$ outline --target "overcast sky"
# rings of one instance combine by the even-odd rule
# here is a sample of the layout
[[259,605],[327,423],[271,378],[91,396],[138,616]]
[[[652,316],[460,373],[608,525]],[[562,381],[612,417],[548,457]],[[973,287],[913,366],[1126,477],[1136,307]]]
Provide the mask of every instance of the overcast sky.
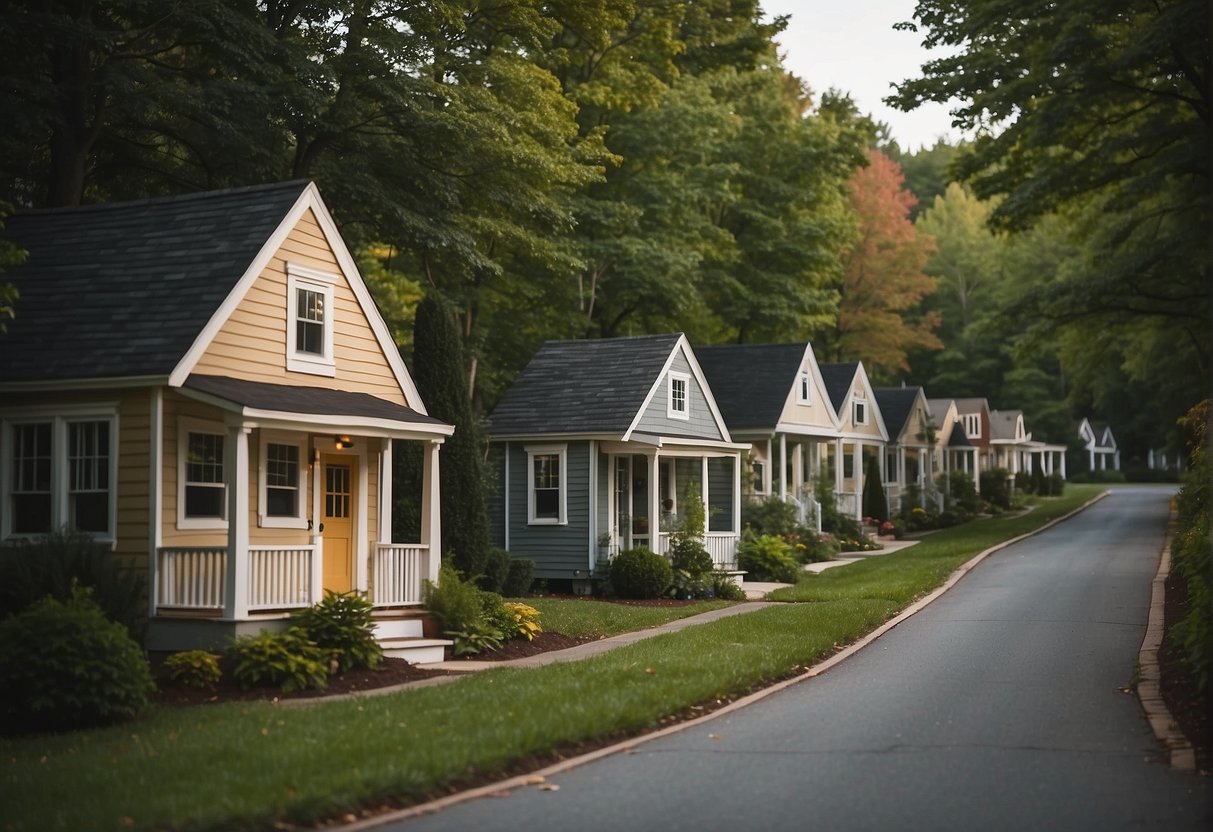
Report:
[[779,39],[786,69],[805,80],[816,95],[832,87],[849,93],[861,111],[888,125],[903,150],[912,151],[932,145],[941,134],[954,143],[961,135],[949,125],[951,120],[944,105],[926,104],[907,114],[883,105],[882,98],[892,93],[891,84],[917,75],[929,53],[920,46],[921,33],[893,30],[894,23],[911,20],[916,0],[759,0],[768,18],[790,14],[790,23]]

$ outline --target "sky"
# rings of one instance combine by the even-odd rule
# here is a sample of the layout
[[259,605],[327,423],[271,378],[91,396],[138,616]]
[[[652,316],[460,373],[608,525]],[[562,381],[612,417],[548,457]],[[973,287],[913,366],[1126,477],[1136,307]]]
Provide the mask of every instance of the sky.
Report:
[[893,23],[911,20],[916,0],[759,0],[768,18],[790,14],[790,22],[778,40],[786,69],[803,79],[816,95],[833,87],[850,94],[861,112],[889,125],[893,136],[903,150],[910,151],[933,145],[940,135],[955,143],[962,135],[951,126],[946,106],[928,103],[907,114],[884,105],[882,99],[893,92],[891,84],[918,75],[921,64],[933,55],[921,47],[921,33],[892,30]]

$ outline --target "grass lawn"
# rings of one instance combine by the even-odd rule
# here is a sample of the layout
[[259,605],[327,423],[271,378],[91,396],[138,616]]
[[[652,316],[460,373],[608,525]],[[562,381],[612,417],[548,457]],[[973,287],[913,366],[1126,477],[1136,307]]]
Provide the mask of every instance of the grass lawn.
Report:
[[546,630],[576,637],[604,637],[656,627],[671,621],[731,605],[729,601],[703,601],[683,606],[637,606],[584,599],[529,597],[520,600],[540,611],[540,624]]
[[[778,594],[789,603],[655,637],[582,661],[531,669],[494,668],[445,685],[371,698],[287,708],[267,703],[236,703],[184,709],[154,709],[136,722],[101,730],[0,741],[0,794],[4,795],[3,830],[148,829],[273,829],[276,821],[304,824],[360,812],[361,808],[418,801],[476,773],[499,771],[515,760],[590,738],[645,730],[699,703],[736,696],[826,656],[839,644],[853,641],[938,584],[958,565],[989,545],[1033,529],[1091,499],[1101,488],[1070,486],[1066,497],[1047,500],[1025,517],[982,520],[934,534],[905,551],[826,571]],[[573,620],[598,604],[539,599],[545,625],[556,630],[563,614]]]

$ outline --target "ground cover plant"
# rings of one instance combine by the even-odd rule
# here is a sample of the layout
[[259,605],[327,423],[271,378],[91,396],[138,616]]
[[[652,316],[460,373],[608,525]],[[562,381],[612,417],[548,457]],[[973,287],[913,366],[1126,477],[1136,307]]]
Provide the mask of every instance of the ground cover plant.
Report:
[[[6,798],[6,828],[16,831],[108,827],[142,829],[272,828],[277,823],[305,824],[377,807],[415,802],[457,784],[603,736],[618,737],[659,726],[667,717],[739,696],[767,682],[793,674],[881,624],[981,549],[1039,526],[1077,507],[1099,491],[1089,486],[1043,502],[1025,516],[983,519],[930,537],[903,552],[833,570],[779,593],[788,600],[811,600],[815,603],[788,603],[659,636],[585,660],[530,669],[502,668],[481,672],[435,688],[412,688],[383,696],[287,707],[263,702],[226,704],[190,709],[157,708],[137,722],[99,730],[0,741],[0,778]],[[553,630],[557,607],[540,598],[533,603]],[[586,695],[606,689],[611,696]]]

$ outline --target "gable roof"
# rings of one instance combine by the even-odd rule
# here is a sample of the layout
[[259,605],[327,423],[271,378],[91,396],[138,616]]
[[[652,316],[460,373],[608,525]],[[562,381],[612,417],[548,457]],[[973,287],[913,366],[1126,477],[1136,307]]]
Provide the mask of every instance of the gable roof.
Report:
[[544,343],[497,404],[490,417],[490,435],[523,435],[553,433],[626,433],[682,337],[680,333],[673,334],[588,340],[549,341]]
[[928,398],[927,403],[928,411],[933,420],[936,420],[936,427],[943,427],[942,420],[946,415],[949,408],[953,405],[955,400],[944,398]]
[[954,401],[959,414],[972,413],[979,413],[983,410],[989,413],[989,407],[987,398],[956,398],[951,401]]
[[1021,410],[1012,410],[1008,411],[990,411],[991,433],[991,439],[996,441],[1001,440],[1017,440],[1017,426],[1023,414]]
[[837,415],[841,418],[843,405],[850,390],[859,366],[859,362],[847,362],[843,363],[818,364],[824,385]]
[[15,319],[10,322],[0,353],[0,382],[12,382],[169,376],[279,226],[310,185],[304,180],[167,198],[20,213],[6,219],[7,235],[29,253],[25,262],[5,275],[20,290]]
[[774,429],[778,423],[789,395],[797,381],[803,362],[811,347],[804,343],[785,344],[756,344],[708,346],[696,349],[696,355],[712,389],[722,415],[731,431],[746,429]]
[[890,433],[890,440],[901,436],[907,427],[913,413],[914,405],[924,388],[914,387],[878,388],[874,389],[876,400],[887,429]]

